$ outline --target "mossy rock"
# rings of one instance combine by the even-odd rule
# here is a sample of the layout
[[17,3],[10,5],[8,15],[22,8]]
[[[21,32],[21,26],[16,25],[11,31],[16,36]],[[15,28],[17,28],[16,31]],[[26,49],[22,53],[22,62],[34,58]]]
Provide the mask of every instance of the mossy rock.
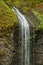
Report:
[[16,14],[15,16],[15,12],[14,14],[11,9],[1,0],[0,1],[0,31],[3,27],[6,28],[14,26],[12,25],[18,24],[18,20]]
[[40,3],[43,2],[43,0],[5,0],[3,1],[9,4],[14,6],[20,10],[25,14],[27,11],[28,13],[28,10],[35,6],[35,5]]
[[33,8],[33,12],[35,15],[40,21],[40,23],[38,27],[36,28],[39,29],[43,30],[43,14],[40,14],[37,10],[36,12]]
[[[4,2],[3,0],[0,0],[0,36],[2,34],[2,35],[6,33],[7,34],[8,32],[11,32],[13,30],[14,27],[18,26],[18,20],[16,14]],[[6,32],[7,32],[7,33]]]
[[[40,15],[40,18],[38,17],[38,15],[34,15],[37,16],[33,18],[33,15],[30,13],[32,11],[32,9],[35,9],[35,6],[39,4],[40,5],[40,3],[43,3],[43,0],[30,0],[30,1],[29,0],[4,0],[5,3],[8,3],[9,5],[12,5],[14,6],[17,8],[25,15],[27,16],[27,18],[31,19],[31,21],[32,23],[35,24],[36,27],[36,29],[43,28],[43,22],[42,21],[43,21],[43,16],[42,15]],[[32,13],[35,14],[35,12]],[[40,23],[40,25],[38,25]],[[36,17],[37,17],[37,18]],[[36,19],[35,18],[36,18]],[[41,20],[40,19],[41,19]],[[39,20],[40,20],[40,21]],[[34,21],[34,22],[33,21]],[[41,22],[40,21],[41,21]]]

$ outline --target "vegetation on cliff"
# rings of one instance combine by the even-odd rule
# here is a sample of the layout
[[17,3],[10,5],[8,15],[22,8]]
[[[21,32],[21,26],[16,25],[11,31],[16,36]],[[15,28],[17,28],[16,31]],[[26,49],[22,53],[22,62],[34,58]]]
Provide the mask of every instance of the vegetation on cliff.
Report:
[[[43,8],[42,7],[43,7],[43,0],[30,0],[30,1],[29,0],[0,0],[0,30],[2,30],[3,28],[5,29],[5,28],[8,28],[13,26],[13,23],[15,25],[15,24],[18,24],[18,19],[17,19],[17,16],[12,12],[12,10],[9,8],[9,6],[8,7],[6,3],[8,3],[9,5],[13,5],[18,8],[22,13],[27,16],[27,18],[31,18],[33,15],[31,15],[31,13],[29,11],[32,11],[39,20],[40,20],[40,24],[37,29],[40,28],[43,29],[43,13],[42,12],[43,12]],[[34,23],[36,23],[36,26],[38,24],[35,20]],[[42,4],[39,4],[42,3]],[[39,10],[39,9],[41,9]],[[32,19],[31,20],[32,21]],[[42,8],[42,9],[41,8]],[[42,14],[41,13],[42,13]]]
[[0,30],[2,30],[2,28],[6,28],[14,26],[12,25],[15,24],[13,25],[17,24],[18,21],[16,16],[12,11],[3,1],[4,0],[0,0]]
[[[23,14],[25,14],[26,16],[29,16],[28,14],[29,14],[29,10],[34,10],[33,12],[36,16],[41,21],[39,26],[39,28],[43,28],[43,15],[42,14],[40,14],[40,12],[38,12],[38,9],[40,9],[41,12],[43,12],[43,8],[41,9],[40,5],[43,7],[43,0],[4,0],[4,2],[14,6],[19,9]],[[37,24],[36,25],[39,23],[36,22]],[[41,5],[40,3],[42,3]],[[35,9],[35,8],[37,8]],[[37,7],[38,6],[38,7]],[[35,11],[35,12],[34,11]],[[30,14],[31,15],[31,14]],[[39,16],[40,16],[40,17]]]

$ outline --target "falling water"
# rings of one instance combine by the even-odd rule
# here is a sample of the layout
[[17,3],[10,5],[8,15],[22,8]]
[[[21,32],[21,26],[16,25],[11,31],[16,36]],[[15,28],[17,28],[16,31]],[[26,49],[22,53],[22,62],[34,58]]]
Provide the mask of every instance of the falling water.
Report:
[[[21,65],[30,65],[30,30],[29,30],[29,25],[28,22],[23,14],[20,13],[20,11],[16,8],[15,7],[12,7],[13,12],[15,12],[19,20],[19,25],[20,26],[19,29],[21,29],[21,31],[19,33],[21,37],[21,54],[22,54],[22,57],[21,57]],[[21,34],[20,33],[21,33]]]

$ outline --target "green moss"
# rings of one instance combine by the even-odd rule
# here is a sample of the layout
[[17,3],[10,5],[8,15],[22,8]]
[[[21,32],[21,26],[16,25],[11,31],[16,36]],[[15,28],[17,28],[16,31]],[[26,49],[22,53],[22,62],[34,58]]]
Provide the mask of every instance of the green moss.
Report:
[[13,26],[15,22],[17,24],[18,21],[16,16],[12,11],[3,1],[4,0],[0,0],[0,30],[3,28],[7,28]]
[[43,2],[43,0],[4,0],[4,2],[5,2],[16,7],[17,8],[23,13],[24,13],[24,14],[28,12],[28,10],[33,9],[31,8],[35,6],[35,5],[40,3]]
[[38,3],[43,2],[43,0],[3,0],[6,2],[12,5],[14,5],[18,7],[19,5],[19,7],[22,6],[26,6],[29,5],[27,6],[31,5],[40,4]]
[[[0,1],[0,12],[1,14],[0,14],[0,28],[2,28],[2,27],[9,27],[12,26],[14,22],[17,23],[18,21],[17,18],[13,12],[12,11],[4,2],[5,2],[11,5],[14,5],[16,7],[21,10],[20,11],[22,11],[22,13],[27,14],[28,15],[28,12],[30,8],[29,7],[37,4],[41,2],[43,2],[43,0],[42,1],[41,0],[30,0],[30,1],[29,0],[4,0],[2,1],[2,0]],[[43,28],[43,16],[38,13],[36,11],[34,12],[36,16],[41,20],[40,25],[38,26],[38,28]],[[3,1],[5,1],[3,2]],[[3,24],[3,23],[5,23]]]
[[38,27],[39,29],[43,29],[43,13],[42,15],[38,12],[34,10],[33,11],[35,15],[36,15],[39,20],[40,18],[40,25]]
[[22,7],[21,9],[25,14],[29,9],[27,7]]

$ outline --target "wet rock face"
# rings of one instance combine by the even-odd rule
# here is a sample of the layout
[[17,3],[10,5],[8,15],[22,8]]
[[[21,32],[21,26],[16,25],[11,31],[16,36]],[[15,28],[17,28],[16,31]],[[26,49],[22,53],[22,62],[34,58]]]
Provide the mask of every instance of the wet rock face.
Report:
[[3,28],[2,31],[0,29],[0,65],[14,65],[12,64],[18,65],[18,62],[17,62],[19,58],[19,52],[20,54],[19,49],[19,42],[18,44],[19,36],[18,38],[19,34],[18,36],[19,30],[18,29],[18,25],[16,25],[12,27],[4,30]]
[[9,65],[11,63],[14,52],[13,54],[14,47],[14,44],[9,40],[5,38],[0,38],[0,65]]
[[32,52],[33,56],[32,54],[32,61],[33,65],[43,65],[43,32],[40,31],[42,30],[35,32],[37,35],[36,37],[35,35],[35,39],[33,43]]

